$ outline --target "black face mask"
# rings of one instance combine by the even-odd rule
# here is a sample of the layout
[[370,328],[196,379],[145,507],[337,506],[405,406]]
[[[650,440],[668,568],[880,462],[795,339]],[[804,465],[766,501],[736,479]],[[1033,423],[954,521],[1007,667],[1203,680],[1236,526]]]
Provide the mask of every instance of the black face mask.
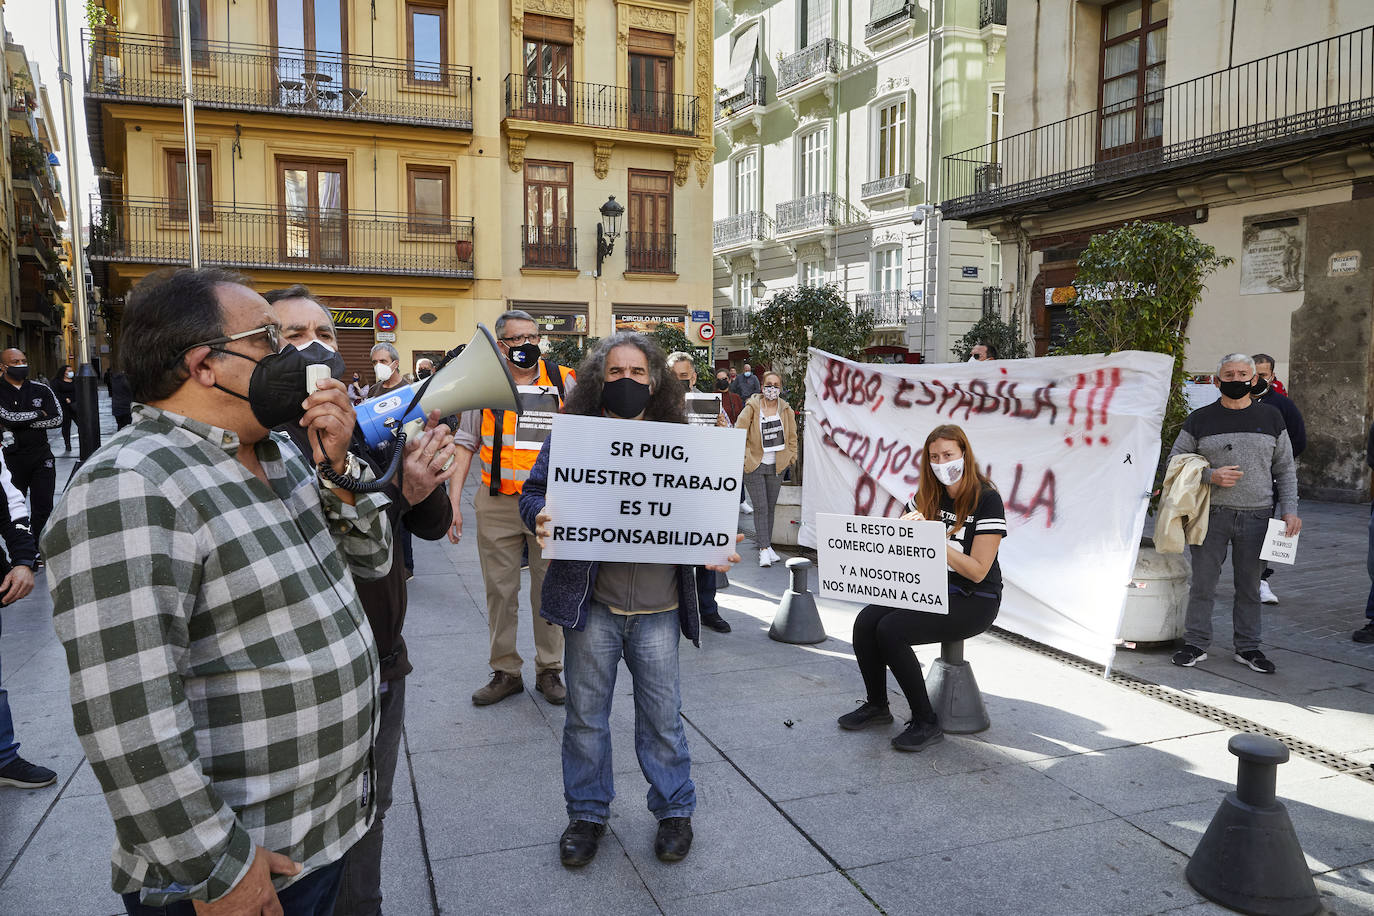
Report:
[[1251,393],[1251,386],[1249,381],[1240,380],[1238,381],[1221,381],[1219,384],[1219,389],[1222,395],[1228,399],[1237,400],[1245,397]]
[[11,377],[17,381],[21,382],[28,378],[29,368],[26,364],[22,366],[9,366],[6,370]]
[[730,384],[728,379],[717,379],[716,384],[717,390],[722,391],[728,390]]
[[1270,384],[1263,376],[1257,376],[1250,388],[1250,392],[1253,397],[1261,397],[1270,390]]
[[612,414],[620,418],[633,419],[641,415],[652,397],[652,393],[648,385],[628,377],[624,377],[603,385],[602,406]]
[[232,350],[220,349],[215,352],[231,354],[255,362],[256,366],[250,379],[247,397],[217,384],[216,388],[248,402],[257,421],[266,429],[274,429],[300,420],[306,414],[302,403],[310,393],[306,388],[306,370],[308,366],[318,364],[329,365],[332,378],[341,379],[346,370],[343,358],[336,352],[316,341],[301,350],[291,345],[279,353],[270,355],[258,360]]
[[507,354],[508,361],[518,369],[533,369],[541,355],[541,350],[537,344],[527,343],[520,346],[510,348]]
[[429,378],[433,374],[432,370],[426,369],[422,369],[417,372],[417,377],[422,380]]

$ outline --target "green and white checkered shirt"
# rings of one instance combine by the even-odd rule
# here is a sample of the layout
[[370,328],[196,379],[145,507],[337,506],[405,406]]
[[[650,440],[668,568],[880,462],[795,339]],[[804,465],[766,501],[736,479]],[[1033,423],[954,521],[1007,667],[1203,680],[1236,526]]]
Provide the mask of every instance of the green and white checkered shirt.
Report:
[[[350,575],[377,579],[389,569],[392,536],[381,495],[360,495],[352,507],[319,485],[295,446],[271,437],[254,446],[270,487],[235,459],[240,440],[231,432],[141,404],[134,423],[117,434],[79,470],[41,538],[54,605],[55,629],[67,653],[74,724],[116,823],[112,885],[117,893],[141,892],[148,905],[221,898],[244,876],[259,844],[304,864],[302,875],[339,859],[365,833],[374,812],[371,758],[380,662]],[[276,878],[279,890],[296,879]]]

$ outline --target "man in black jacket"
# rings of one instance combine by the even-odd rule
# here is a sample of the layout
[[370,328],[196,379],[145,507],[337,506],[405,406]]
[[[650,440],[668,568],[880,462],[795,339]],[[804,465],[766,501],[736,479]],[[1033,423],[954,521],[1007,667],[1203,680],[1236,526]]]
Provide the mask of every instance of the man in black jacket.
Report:
[[[0,530],[8,550],[8,558],[0,552],[0,609],[28,595],[34,587],[33,569],[37,564],[38,548],[29,526],[24,498],[11,483],[10,475],[4,465],[0,463]],[[19,756],[7,691],[0,687],[0,785],[28,789],[40,788],[55,783],[57,776],[53,770],[31,763]]]
[[[1294,459],[1298,458],[1305,449],[1306,443],[1305,425],[1301,412],[1293,401],[1257,371],[1252,387],[1252,399],[1257,402],[1271,405],[1278,409],[1282,415],[1287,429]],[[1267,562],[1260,583],[1260,597],[1263,604],[1278,604],[1279,600],[1268,583],[1275,569]],[[1253,358],[1258,366],[1263,362],[1267,362],[1272,376],[1272,358],[1264,354],[1256,354]],[[1277,484],[1274,497],[1277,503]]]
[[[404,717],[405,677],[412,671],[402,633],[407,606],[406,572],[402,562],[399,536],[393,540],[393,562],[385,578],[354,583],[370,624],[381,661],[381,701],[375,748],[377,815],[368,833],[348,852],[334,916],[380,913],[382,900],[380,886],[384,818],[392,800],[392,790]],[[395,534],[402,523],[419,538],[432,541],[442,538],[451,526],[452,512],[445,484],[454,472],[452,435],[434,413],[424,433],[407,443],[399,485],[394,480],[384,491],[392,500],[386,511]],[[264,294],[280,321],[282,342],[302,348],[316,341],[337,353],[337,337],[330,313],[315,301],[307,286],[298,285]],[[351,454],[371,466],[375,476],[382,477],[389,457],[371,452],[356,429]],[[303,428],[292,426],[284,429],[310,460],[311,450]],[[338,377],[344,372],[342,359],[336,360]]]
[[129,425],[132,421],[132,394],[124,371],[115,371],[110,374],[107,381],[107,389],[110,396],[112,416],[116,422],[117,430]]
[[74,382],[74,370],[70,366],[64,367],[57,380],[53,382],[52,387],[55,394],[63,411],[63,419],[61,428],[66,452],[71,452],[71,427],[76,418],[75,398],[76,390]]
[[[5,446],[4,457],[15,487],[28,497],[34,536],[41,534],[52,510],[56,479],[55,462],[48,438],[48,430],[62,426],[63,412],[53,391],[46,385],[30,379],[26,355],[20,350],[11,348],[0,353],[0,363],[3,367],[3,381],[0,385],[0,424],[13,436],[13,444]],[[40,556],[38,569],[43,565]]]

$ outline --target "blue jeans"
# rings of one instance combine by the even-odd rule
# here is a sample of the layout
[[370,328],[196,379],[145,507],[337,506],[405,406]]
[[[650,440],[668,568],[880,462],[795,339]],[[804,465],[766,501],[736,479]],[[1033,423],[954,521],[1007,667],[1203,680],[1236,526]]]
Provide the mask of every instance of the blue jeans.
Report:
[[699,566],[694,569],[700,613],[702,617],[713,617],[719,615],[719,609],[716,597],[718,573],[703,566]]
[[[1371,579],[1371,590],[1367,599],[1366,612],[1366,618],[1374,622],[1374,503],[1371,503],[1371,510],[1368,537],[1367,562],[1367,569]],[[0,749],[4,747],[3,718],[3,710],[0,710]],[[3,691],[0,691],[0,699],[3,699]],[[0,750],[1,756],[4,750]]]
[[[343,871],[342,859],[312,872],[277,894],[284,916],[331,916]],[[182,901],[163,907],[147,906],[140,902],[138,893],[121,895],[128,916],[194,916],[194,904],[189,901]]]
[[678,652],[680,628],[677,610],[644,615],[616,615],[604,604],[592,601],[583,631],[565,631],[566,720],[561,751],[568,818],[605,823],[614,796],[611,737],[609,721],[619,661],[623,656],[633,680],[635,708],[635,747],[641,770],[649,784],[647,805],[656,818],[690,817],[695,807],[695,787],[690,775],[691,762],[681,715]]
[[[0,687],[0,769],[17,759],[19,745],[14,739],[14,731],[12,715],[10,710],[7,691]],[[4,613],[0,613],[1,620]]]

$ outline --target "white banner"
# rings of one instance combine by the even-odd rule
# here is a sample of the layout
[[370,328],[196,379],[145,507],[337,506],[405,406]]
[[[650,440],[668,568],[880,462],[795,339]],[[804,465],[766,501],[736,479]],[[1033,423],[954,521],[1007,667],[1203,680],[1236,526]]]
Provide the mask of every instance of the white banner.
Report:
[[1109,665],[1137,552],[1160,446],[1160,431],[1173,361],[1166,355],[1133,351],[1102,356],[1072,356],[934,365],[859,364],[812,349],[806,379],[805,463],[801,543],[815,547],[817,513],[897,517],[918,484],[923,440],[934,426],[953,422],[965,430],[978,463],[997,486],[1005,505],[1009,534],[998,553],[1005,585],[998,626],[1098,663]]
[[553,417],[546,502],[553,523],[543,554],[545,558],[722,566],[735,550],[745,437],[744,430],[561,414]]
[[819,586],[818,593],[823,597],[865,604],[878,604],[940,614],[949,614],[945,525],[939,521],[908,521],[871,519],[866,517],[818,514],[816,518]]

